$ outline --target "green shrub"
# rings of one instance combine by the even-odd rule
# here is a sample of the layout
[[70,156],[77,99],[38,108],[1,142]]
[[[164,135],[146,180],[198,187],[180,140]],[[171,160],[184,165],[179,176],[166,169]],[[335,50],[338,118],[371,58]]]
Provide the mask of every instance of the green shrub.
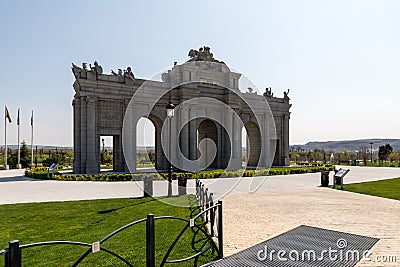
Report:
[[[47,177],[48,175],[48,168],[46,167],[39,167],[31,169],[26,169],[25,172],[25,176],[28,177],[38,179],[53,179]],[[58,171],[56,170],[54,170],[54,175],[57,175],[58,173]],[[55,179],[55,178],[56,177],[52,178]]]
[[[218,178],[223,176],[224,178],[231,177],[237,177],[241,176],[246,177],[263,176],[296,174],[313,173],[323,171],[330,171],[334,170],[335,166],[331,164],[327,164],[322,166],[285,167],[272,168],[268,169],[246,170],[227,171],[221,170],[206,170],[195,173],[185,172],[174,172],[172,176],[175,179],[180,176],[185,176],[191,179],[199,179]],[[68,181],[139,181],[147,178],[151,178],[155,180],[164,180],[168,179],[168,173],[161,173],[125,174],[119,174],[115,173],[109,174],[78,175],[68,174],[60,174],[56,169],[55,174],[53,179]],[[47,167],[39,167],[32,169],[27,169],[25,172],[25,176],[38,179],[47,179]]]

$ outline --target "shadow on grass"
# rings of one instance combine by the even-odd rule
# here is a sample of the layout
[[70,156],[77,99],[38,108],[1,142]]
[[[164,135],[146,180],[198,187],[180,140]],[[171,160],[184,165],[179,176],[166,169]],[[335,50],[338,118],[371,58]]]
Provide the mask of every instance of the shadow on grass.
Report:
[[99,214],[106,214],[110,213],[127,208],[128,208],[132,207],[146,204],[153,201],[156,201],[157,199],[149,197],[139,197],[137,198],[132,198],[130,199],[139,200],[145,200],[145,201],[138,203],[126,206],[121,207],[119,208],[115,208],[107,210],[103,210],[96,212]]

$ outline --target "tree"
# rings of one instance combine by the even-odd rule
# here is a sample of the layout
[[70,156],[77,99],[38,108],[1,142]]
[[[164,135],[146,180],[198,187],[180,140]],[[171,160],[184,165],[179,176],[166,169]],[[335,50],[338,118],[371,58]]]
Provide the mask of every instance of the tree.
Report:
[[107,150],[103,150],[105,151],[101,151],[100,157],[100,161],[102,165],[112,165],[113,157],[111,153]]
[[365,166],[367,165],[367,161],[370,157],[370,155],[369,148],[365,146],[362,146],[359,150],[360,156],[363,161]]
[[54,163],[61,165],[66,161],[66,157],[62,155],[58,154],[52,154],[52,155],[43,161],[43,165],[46,166],[50,166]]
[[390,144],[387,144],[383,146],[379,146],[379,150],[378,154],[379,160],[384,161],[382,160],[387,160],[388,156],[393,152],[393,149]]
[[389,156],[390,161],[392,162],[399,161],[400,159],[400,151],[396,151],[392,152]]
[[[26,145],[26,141],[22,141],[20,149],[20,162],[22,166],[22,168],[26,168],[30,166],[31,161],[31,157],[30,152]],[[14,153],[9,155],[7,161],[8,159],[8,164],[9,164],[11,168],[16,168],[18,163],[18,153],[17,151]]]
[[289,153],[291,161],[294,162],[295,162],[296,165],[297,163],[297,162],[300,158],[300,153],[298,152],[291,152]]
[[155,155],[155,151],[153,150],[149,150],[148,153],[148,157],[150,161],[154,164],[156,159]]

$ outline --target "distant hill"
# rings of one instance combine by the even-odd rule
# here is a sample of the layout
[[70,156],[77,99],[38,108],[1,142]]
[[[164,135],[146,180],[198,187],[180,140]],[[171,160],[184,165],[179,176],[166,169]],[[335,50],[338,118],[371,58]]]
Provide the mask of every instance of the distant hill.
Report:
[[333,150],[334,152],[355,151],[359,150],[362,147],[370,147],[370,143],[373,142],[373,150],[376,150],[380,146],[384,145],[388,143],[392,146],[394,150],[400,150],[400,139],[362,139],[358,140],[354,140],[334,141],[316,142],[318,141],[309,142],[303,145],[291,145],[290,148],[295,149],[299,148],[303,150],[307,150],[308,151],[316,149]]
[[[58,149],[59,150],[71,150],[74,148],[70,146],[60,146],[42,145],[37,145],[37,149],[52,150]],[[144,150],[148,151],[151,150],[155,150],[155,147],[153,146],[139,146],[138,145],[137,150]],[[18,148],[19,147],[15,144],[8,144],[7,148],[14,150]],[[110,146],[105,146],[104,149],[108,150],[112,150],[112,147]],[[27,144],[28,149],[32,148],[31,147],[30,144]],[[0,148],[4,148],[4,143],[2,146],[0,143]],[[36,145],[34,145],[34,149],[36,149]],[[102,145],[100,145],[100,149],[102,149]]]
[[[60,146],[42,145],[38,145],[34,144],[34,147],[35,149],[37,145],[38,150],[39,149],[50,150],[55,150],[56,148],[62,150],[69,150],[74,148],[70,146]],[[18,147],[18,145],[16,144],[9,144],[6,146],[10,149],[17,149]],[[26,145],[30,150],[31,145],[30,143],[26,143]],[[4,148],[4,144],[1,144],[0,147],[3,148]]]

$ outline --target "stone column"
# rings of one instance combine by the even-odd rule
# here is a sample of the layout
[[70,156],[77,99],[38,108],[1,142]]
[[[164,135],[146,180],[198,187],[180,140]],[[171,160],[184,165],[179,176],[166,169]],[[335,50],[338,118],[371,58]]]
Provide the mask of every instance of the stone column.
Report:
[[93,96],[89,96],[86,98],[87,106],[87,112],[86,133],[87,131],[86,138],[86,173],[91,174],[95,173],[99,173],[100,169],[99,158],[100,143],[98,134],[97,123],[97,97]]
[[195,115],[195,110],[191,109],[189,109],[189,119],[191,120],[189,123],[189,158],[190,160],[194,160],[197,159],[197,147],[198,143],[197,136],[197,128],[198,126],[196,120],[192,120],[192,119]]
[[272,137],[270,131],[270,127],[273,127],[274,122],[273,121],[272,116],[268,116],[268,114],[264,113],[262,119],[262,125],[260,128],[261,140],[262,150],[261,163],[262,163],[261,167],[270,167],[272,166],[271,149],[271,139]]
[[224,162],[223,158],[224,154],[225,146],[223,146],[224,138],[223,132],[223,128],[219,123],[215,123],[217,130],[217,141],[216,145],[217,149],[217,156],[216,154],[217,160],[217,168],[219,169],[223,169],[224,167],[223,162]]
[[82,172],[81,167],[81,100],[79,96],[74,99],[72,103],[73,107],[74,133],[74,157],[73,168],[73,172],[77,174]]
[[[180,149],[184,157],[188,159],[190,158],[189,151],[189,145],[190,147],[189,141],[189,124],[186,124],[182,129],[180,133],[179,139],[179,143]],[[189,116],[189,112],[188,108],[185,107],[180,110],[180,115],[179,113],[180,118],[179,122],[184,123],[184,122],[188,122]],[[177,125],[178,129],[179,128],[183,125]],[[180,162],[182,162],[182,159],[180,159]]]
[[155,148],[156,162],[156,166],[155,166],[157,170],[165,170],[167,169],[167,165],[166,160],[162,146],[162,138],[161,131],[163,124],[155,124]]
[[80,170],[78,173],[86,174],[86,163],[87,153],[86,155],[87,149],[87,102],[86,97],[81,97],[80,100],[80,154]]
[[242,167],[242,147],[241,149],[242,143],[242,130],[243,126],[239,117],[232,112],[231,116],[232,118],[232,133],[231,133],[233,140],[231,141],[232,157],[231,161],[233,162],[233,166],[231,166],[235,169],[238,169]]
[[282,153],[283,159],[283,163],[285,166],[289,166],[290,165],[289,150],[289,125],[290,113],[285,113],[282,118],[283,118],[282,129],[282,149],[283,149]]

